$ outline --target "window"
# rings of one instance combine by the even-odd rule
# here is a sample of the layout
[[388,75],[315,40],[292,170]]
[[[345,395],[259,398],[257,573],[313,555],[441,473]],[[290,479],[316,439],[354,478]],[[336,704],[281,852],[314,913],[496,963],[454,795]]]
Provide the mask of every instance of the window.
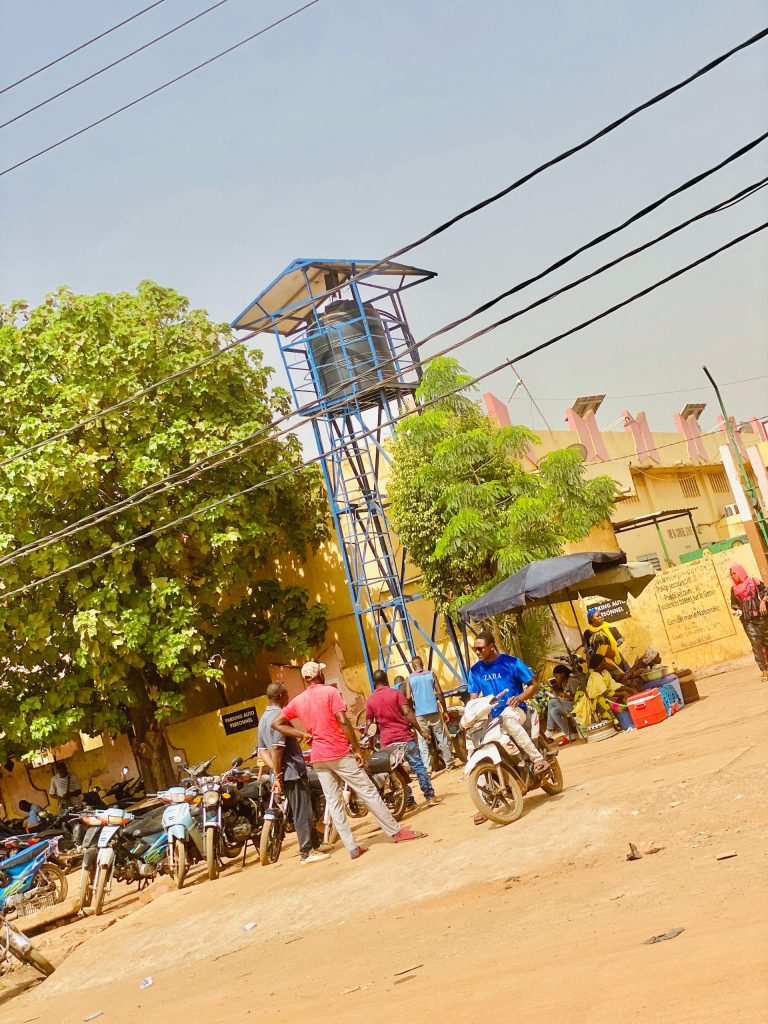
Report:
[[661,571],[661,562],[657,553],[651,553],[641,554],[637,556],[637,561],[646,562],[652,565],[658,573]]
[[678,479],[683,496],[687,498],[694,498],[700,496],[699,486],[695,476],[688,474],[678,474]]
[[730,486],[725,472],[721,471],[717,471],[710,474],[709,479],[713,492],[719,494],[726,494],[730,493]]

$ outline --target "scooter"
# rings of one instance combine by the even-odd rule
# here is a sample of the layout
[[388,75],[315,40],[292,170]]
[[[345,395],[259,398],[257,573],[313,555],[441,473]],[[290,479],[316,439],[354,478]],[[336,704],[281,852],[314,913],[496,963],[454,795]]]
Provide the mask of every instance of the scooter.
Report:
[[547,772],[538,775],[504,729],[504,712],[492,718],[493,708],[508,694],[507,689],[496,696],[475,698],[467,703],[461,722],[467,737],[469,756],[464,772],[467,778],[470,796],[478,810],[484,817],[499,824],[510,824],[519,818],[523,810],[523,795],[539,787],[549,795],[561,793],[563,786],[563,778],[556,751],[548,748],[541,739],[538,714],[533,711],[530,732],[532,741],[548,764]]
[[52,974],[56,968],[37,949],[28,937],[22,932],[13,927],[7,920],[4,915],[0,913],[0,978],[4,977],[12,968],[14,958],[33,967],[46,977]]
[[0,862],[0,910],[10,911],[14,910],[21,916],[62,902],[66,897],[68,885],[64,872],[49,860],[57,854],[58,844],[56,839],[43,840],[15,852]]
[[183,887],[189,865],[199,860],[205,860],[205,844],[203,835],[199,825],[199,811],[197,817],[193,813],[193,804],[201,797],[196,787],[177,786],[156,794],[167,805],[162,816],[162,824],[167,836],[167,869],[179,890]]

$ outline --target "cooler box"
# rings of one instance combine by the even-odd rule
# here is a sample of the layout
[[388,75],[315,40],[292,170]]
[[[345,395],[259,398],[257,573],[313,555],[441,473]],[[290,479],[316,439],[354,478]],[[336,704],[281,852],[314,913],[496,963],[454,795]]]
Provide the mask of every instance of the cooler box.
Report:
[[664,721],[668,716],[666,707],[659,690],[655,688],[630,697],[627,701],[627,707],[636,728],[640,729]]
[[681,699],[675,687],[670,683],[665,683],[659,687],[659,692],[665,706],[668,715],[670,716],[678,712],[682,706]]

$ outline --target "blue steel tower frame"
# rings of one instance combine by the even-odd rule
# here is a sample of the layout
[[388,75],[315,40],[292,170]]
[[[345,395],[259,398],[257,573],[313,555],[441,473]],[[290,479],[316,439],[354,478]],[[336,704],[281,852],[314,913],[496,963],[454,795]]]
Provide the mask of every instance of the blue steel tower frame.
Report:
[[422,597],[407,579],[407,555],[389,521],[384,483],[391,457],[386,445],[394,430],[392,420],[413,405],[413,396],[422,372],[402,302],[402,292],[434,277],[434,273],[401,264],[372,261],[296,259],[231,322],[234,329],[255,333],[272,332],[277,342],[297,409],[310,416],[343,562],[363,657],[370,679],[377,666],[389,672],[406,669],[419,648],[426,647],[429,668],[440,661],[456,686],[466,682],[467,638],[459,635],[450,619],[445,618],[445,637],[452,657],[446,656],[438,639],[439,615],[433,614],[430,628],[417,619],[411,606]]

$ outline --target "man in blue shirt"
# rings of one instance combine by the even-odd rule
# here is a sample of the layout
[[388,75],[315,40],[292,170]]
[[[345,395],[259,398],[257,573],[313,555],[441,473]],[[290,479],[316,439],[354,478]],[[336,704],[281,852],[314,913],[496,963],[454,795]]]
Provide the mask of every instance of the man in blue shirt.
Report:
[[[416,718],[422,732],[426,734],[432,730],[447,770],[452,770],[456,767],[451,749],[450,740],[443,717],[446,709],[445,698],[433,672],[425,669],[421,657],[414,657],[412,664],[412,672],[408,679],[405,694],[406,698],[411,700]],[[418,733],[417,737],[422,761],[428,767],[430,763],[429,752],[426,741],[422,735]]]
[[548,770],[547,762],[535,746],[524,726],[528,721],[528,709],[525,702],[536,694],[539,686],[531,669],[518,658],[498,652],[493,635],[488,632],[481,632],[474,640],[473,649],[479,660],[469,670],[469,683],[470,699],[482,696],[494,696],[507,689],[508,694],[496,704],[492,711],[492,717],[501,717],[503,727],[519,749],[533,762],[534,770],[538,773]]

